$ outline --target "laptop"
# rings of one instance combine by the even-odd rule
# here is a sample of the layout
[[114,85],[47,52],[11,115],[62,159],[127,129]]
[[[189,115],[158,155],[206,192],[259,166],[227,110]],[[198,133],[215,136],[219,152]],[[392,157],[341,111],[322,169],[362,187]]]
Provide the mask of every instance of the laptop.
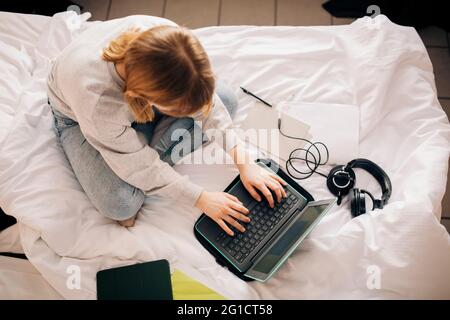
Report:
[[[249,211],[250,223],[239,222],[245,227],[246,231],[242,233],[233,227],[229,225],[234,233],[233,237],[225,233],[212,219],[205,215],[197,221],[195,228],[199,235],[203,237],[226,259],[237,269],[247,277],[263,282],[269,279],[281,266],[298,246],[333,206],[336,202],[336,198],[317,201],[309,201],[305,198],[289,184],[285,188],[287,197],[271,209],[266,200],[258,202],[248,193],[240,180],[239,180],[227,191],[239,199]],[[257,163],[267,170],[274,172],[262,162]]]

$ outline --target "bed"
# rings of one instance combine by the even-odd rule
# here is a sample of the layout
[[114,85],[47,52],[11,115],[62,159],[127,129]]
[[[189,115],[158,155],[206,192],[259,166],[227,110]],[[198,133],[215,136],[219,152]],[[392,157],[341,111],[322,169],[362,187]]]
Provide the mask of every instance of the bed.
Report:
[[[437,99],[432,65],[424,46],[414,29],[393,24],[384,16],[362,18],[347,26],[307,27],[261,27],[245,26],[211,27],[194,30],[210,56],[216,73],[236,89],[241,85],[252,87],[275,103],[293,95],[302,101],[313,103],[355,105],[359,108],[358,155],[379,163],[389,174],[394,185],[392,199],[384,209],[351,220],[348,203],[333,209],[268,283],[245,283],[216,263],[195,239],[192,226],[200,214],[198,210],[154,198],[147,198],[134,228],[126,229],[100,215],[81,189],[52,131],[52,115],[46,103],[45,82],[51,59],[75,37],[96,22],[87,22],[88,15],[77,16],[74,12],[63,12],[53,17],[0,13],[0,166],[0,207],[19,221],[9,241],[6,234],[0,237],[0,251],[12,243],[26,254],[31,265],[16,272],[33,270],[38,290],[30,298],[96,299],[96,272],[102,269],[164,258],[169,260],[172,268],[178,268],[230,299],[369,299],[450,298],[450,236],[440,224],[441,201],[445,191],[450,145],[450,125]],[[222,191],[238,172],[232,165],[200,165],[180,164],[176,169],[207,189]],[[314,176],[300,183],[318,199],[330,196],[322,177]],[[10,298],[23,292],[24,281],[15,281],[4,273],[0,283],[10,290],[0,292]],[[378,185],[369,176],[358,172],[358,187],[378,192]],[[254,101],[237,90],[240,104],[238,123]],[[74,266],[80,270],[81,286],[75,289],[67,284]],[[135,16],[128,18],[144,23],[162,18]],[[2,259],[0,268],[11,270],[15,260]]]

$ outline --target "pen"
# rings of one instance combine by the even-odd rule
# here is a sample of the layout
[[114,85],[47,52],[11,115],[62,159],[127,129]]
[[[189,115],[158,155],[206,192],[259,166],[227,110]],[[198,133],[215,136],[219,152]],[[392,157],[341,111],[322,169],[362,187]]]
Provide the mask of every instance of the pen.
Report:
[[272,107],[272,105],[260,98],[246,89],[241,86],[240,88],[241,88],[243,92],[247,94],[252,96],[260,101],[266,105],[270,107]]

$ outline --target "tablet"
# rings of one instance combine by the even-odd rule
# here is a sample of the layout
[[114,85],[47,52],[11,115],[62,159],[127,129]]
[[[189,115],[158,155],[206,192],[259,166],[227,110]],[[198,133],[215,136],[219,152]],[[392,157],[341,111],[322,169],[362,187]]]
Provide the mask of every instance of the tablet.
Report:
[[115,268],[102,270],[97,273],[97,300],[172,300],[172,289],[169,264],[167,260],[153,261]]

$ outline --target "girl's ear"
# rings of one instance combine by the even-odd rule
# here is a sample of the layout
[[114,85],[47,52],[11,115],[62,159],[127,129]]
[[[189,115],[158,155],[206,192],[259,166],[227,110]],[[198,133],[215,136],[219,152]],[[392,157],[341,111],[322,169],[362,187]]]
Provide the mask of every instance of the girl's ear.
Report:
[[154,118],[154,113],[152,105],[147,99],[131,90],[124,91],[124,97],[128,104],[130,109],[135,117],[136,122],[141,123],[152,121]]

